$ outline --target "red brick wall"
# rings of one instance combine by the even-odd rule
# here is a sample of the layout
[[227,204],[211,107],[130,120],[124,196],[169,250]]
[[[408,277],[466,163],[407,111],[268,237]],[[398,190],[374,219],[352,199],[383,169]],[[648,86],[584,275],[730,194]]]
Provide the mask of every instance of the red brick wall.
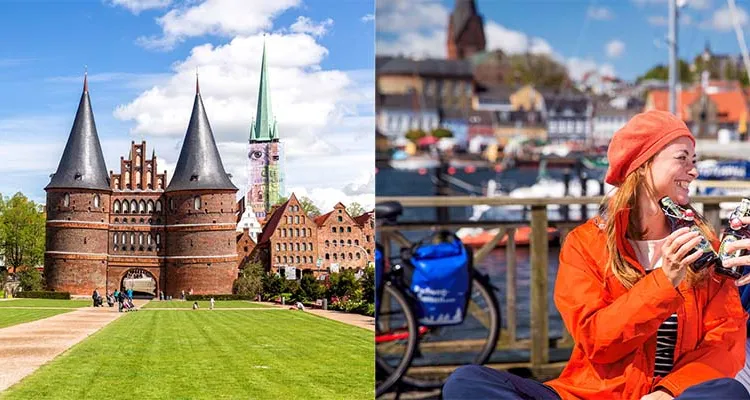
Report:
[[[235,192],[213,192],[203,191],[194,193],[182,192],[170,193],[167,197],[168,212],[167,217],[168,224],[167,239],[167,260],[165,292],[172,296],[178,296],[183,289],[187,292],[192,289],[195,294],[210,294],[231,293],[232,285],[238,274],[238,262],[236,243],[236,217],[233,212],[235,204]],[[200,196],[200,209],[195,210],[194,196]],[[170,226],[179,224],[192,226]]]
[[[292,266],[304,270],[317,270],[316,264],[317,258],[317,226],[312,218],[306,215],[296,198],[291,197],[270,240],[270,259],[272,270],[278,271],[280,266]],[[296,261],[299,256],[300,262]],[[304,250],[302,250],[304,242]]]
[[45,255],[45,269],[44,273],[47,285],[50,289],[60,292],[69,292],[76,295],[91,295],[94,289],[99,289],[100,293],[105,289],[106,283],[106,276],[107,266],[105,257],[93,258],[89,258],[69,256],[55,256]]
[[323,258],[323,268],[329,268],[332,263],[338,263],[340,268],[364,268],[367,264],[368,255],[363,250],[355,246],[357,245],[367,249],[365,245],[365,238],[360,227],[348,214],[343,204],[338,203],[331,214],[320,227],[317,235],[318,243],[318,255]]

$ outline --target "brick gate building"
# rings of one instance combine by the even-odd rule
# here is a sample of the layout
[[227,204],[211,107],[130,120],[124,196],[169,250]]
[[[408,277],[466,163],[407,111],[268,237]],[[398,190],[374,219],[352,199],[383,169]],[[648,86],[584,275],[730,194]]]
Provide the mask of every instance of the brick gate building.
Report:
[[166,172],[158,174],[155,152],[146,160],[146,142],[132,143],[128,159],[120,158],[120,173],[107,172],[90,102],[87,82],[84,78],[84,87],[73,126],[57,170],[46,189],[47,201],[45,276],[48,289],[88,295],[95,289],[113,291],[126,281],[145,293],[155,295],[160,291],[177,298],[182,291],[198,294],[230,293],[238,272],[237,263],[235,197],[237,190],[224,169],[204,107],[197,83],[193,110],[173,177],[167,186]]

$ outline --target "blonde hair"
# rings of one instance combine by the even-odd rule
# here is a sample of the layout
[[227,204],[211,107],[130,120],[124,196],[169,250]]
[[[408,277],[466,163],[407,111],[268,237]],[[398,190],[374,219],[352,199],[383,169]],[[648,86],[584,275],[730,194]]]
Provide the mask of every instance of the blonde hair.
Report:
[[[609,256],[607,263],[607,268],[628,290],[643,277],[643,273],[634,266],[628,263],[617,247],[617,235],[615,214],[625,209],[630,209],[626,231],[627,237],[638,241],[647,234],[647,230],[640,226],[640,212],[637,199],[639,191],[646,191],[649,196],[655,199],[655,193],[646,176],[650,169],[653,158],[627,176],[622,184],[618,187],[613,196],[604,199],[601,209],[606,210],[605,226],[606,238],[606,245]],[[710,272],[707,268],[697,273],[688,267],[686,278],[689,286],[693,287],[704,281]],[[700,214],[696,212],[696,224],[707,239],[711,241],[717,237],[712,228]],[[695,211],[691,205],[683,206]]]

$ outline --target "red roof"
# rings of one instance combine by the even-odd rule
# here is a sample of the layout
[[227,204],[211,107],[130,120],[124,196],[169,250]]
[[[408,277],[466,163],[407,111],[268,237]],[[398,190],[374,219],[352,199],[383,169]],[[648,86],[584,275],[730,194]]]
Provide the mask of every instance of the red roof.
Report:
[[[742,114],[747,112],[747,107],[745,97],[742,91],[738,89],[729,91],[708,94],[709,99],[716,104],[717,108],[719,122],[738,123]],[[699,89],[680,92],[680,97],[678,103],[683,120],[690,121],[693,119],[689,111],[690,105],[700,98],[703,92]],[[654,90],[649,93],[651,104],[655,109],[668,111],[668,99],[669,95],[667,90]]]
[[318,227],[322,226],[328,218],[333,212],[334,211],[331,211],[327,213],[319,216],[314,219],[314,221]]
[[282,216],[288,205],[290,200],[293,198],[295,198],[293,193],[289,200],[285,202],[274,211],[269,217],[267,216],[268,221],[263,228],[262,233],[258,240],[258,244],[264,243],[268,241],[275,231],[280,221]]
[[371,211],[363,214],[359,216],[354,218],[355,222],[359,225],[363,227],[370,219],[375,211]]

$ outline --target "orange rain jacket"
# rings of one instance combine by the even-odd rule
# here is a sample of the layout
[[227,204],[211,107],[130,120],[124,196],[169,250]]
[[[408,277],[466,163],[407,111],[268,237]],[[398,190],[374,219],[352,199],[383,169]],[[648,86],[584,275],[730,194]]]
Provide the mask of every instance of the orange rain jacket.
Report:
[[[597,217],[573,230],[567,237],[561,250],[558,274],[555,289],[555,303],[575,343],[570,359],[559,378],[546,383],[564,399],[638,399],[662,386],[676,396],[692,385],[718,378],[734,377],[744,365],[747,315],[741,305],[737,288],[730,279],[710,277],[704,282],[690,289],[684,281],[675,289],[661,269],[645,275],[628,291],[607,268],[606,236],[602,219]],[[664,378],[654,376],[654,367],[657,329],[675,311],[678,316],[678,332],[673,371]],[[617,214],[618,248],[630,264],[642,270],[634,250],[625,237],[629,211],[625,210]]]

